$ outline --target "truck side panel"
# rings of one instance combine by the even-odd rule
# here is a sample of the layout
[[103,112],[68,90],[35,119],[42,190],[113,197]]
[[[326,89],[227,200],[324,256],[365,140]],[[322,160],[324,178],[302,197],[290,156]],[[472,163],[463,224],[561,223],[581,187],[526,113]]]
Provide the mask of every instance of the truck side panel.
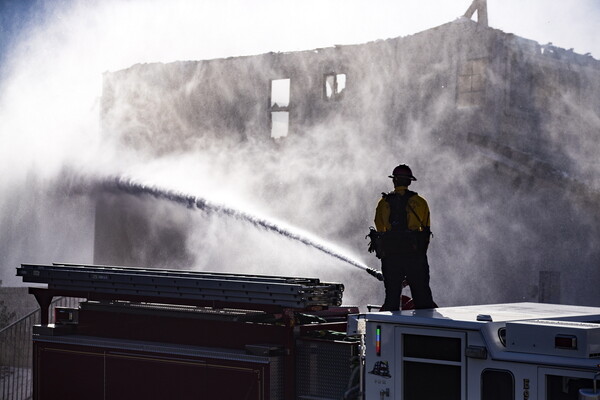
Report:
[[270,363],[259,361],[255,362],[234,360],[233,357],[213,358],[178,354],[169,354],[150,351],[136,351],[114,348],[99,348],[60,343],[35,342],[36,362],[34,377],[36,381],[34,398],[38,400],[57,399],[111,399],[116,400],[138,398],[151,399],[155,398],[198,399],[230,398],[251,399],[267,399],[274,398],[269,391],[271,374]]

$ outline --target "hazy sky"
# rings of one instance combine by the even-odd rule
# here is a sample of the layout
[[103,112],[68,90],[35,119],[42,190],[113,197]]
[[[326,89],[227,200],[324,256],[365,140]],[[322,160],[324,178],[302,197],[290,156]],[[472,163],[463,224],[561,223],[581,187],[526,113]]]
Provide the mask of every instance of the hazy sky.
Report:
[[[185,59],[201,59],[261,53],[271,51],[291,51],[330,46],[336,44],[351,44],[411,34],[452,21],[464,13],[472,0],[194,0],[119,0],[87,1],[65,0],[1,0],[0,5],[0,50],[5,58],[14,44],[23,52],[27,36],[50,25],[51,29],[45,33],[52,44],[63,41],[69,46],[78,37],[82,39],[81,46],[93,46],[99,59],[99,68],[114,70],[126,67],[137,62],[170,61]],[[600,19],[600,0],[488,0],[489,21],[491,26],[544,44],[550,42],[560,47],[573,48],[579,53],[590,53],[600,59],[600,41],[596,40]]]
[[[54,154],[54,159],[80,154],[82,150],[94,147],[88,142],[91,136],[71,133],[98,131],[92,124],[97,125],[103,72],[127,68],[138,63],[196,60],[284,51],[307,50],[339,44],[355,44],[413,34],[453,21],[465,13],[472,0],[167,0],[0,0],[0,165],[14,166],[14,157],[28,155],[32,163],[43,164],[42,170],[50,169],[38,154]],[[488,0],[489,23],[492,27],[546,44],[550,42],[557,46],[600,57],[600,43],[597,39],[597,29],[600,25],[600,0]],[[36,110],[36,118],[30,118],[32,108]],[[44,137],[40,140],[40,132],[46,132]]]

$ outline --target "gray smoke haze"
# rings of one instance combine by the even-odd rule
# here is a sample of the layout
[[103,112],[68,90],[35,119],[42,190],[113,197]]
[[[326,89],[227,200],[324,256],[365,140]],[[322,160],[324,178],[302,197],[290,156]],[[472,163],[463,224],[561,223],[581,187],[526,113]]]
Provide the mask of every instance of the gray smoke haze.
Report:
[[[371,96],[372,105],[357,104],[366,117],[360,126],[348,123],[343,114],[275,144],[230,135],[225,124],[220,130],[188,125],[180,115],[194,111],[160,89],[170,82],[129,81],[131,97],[125,99],[143,108],[143,114],[132,113],[125,102],[112,110],[130,123],[116,127],[100,126],[102,73],[144,62],[210,58],[282,50],[303,50],[336,43],[335,31],[314,29],[305,42],[298,45],[283,25],[290,13],[305,16],[321,6],[287,9],[276,31],[255,40],[254,35],[242,35],[265,23],[276,4],[268,1],[255,6],[265,13],[265,21],[241,18],[248,10],[246,3],[233,3],[230,22],[209,2],[173,1],[168,8],[158,2],[130,1],[91,6],[79,1],[66,8],[47,6],[50,17],[22,34],[9,56],[0,99],[0,185],[0,277],[5,285],[18,285],[13,271],[20,262],[89,262],[93,260],[95,190],[81,191],[81,181],[100,182],[110,176],[126,176],[164,190],[192,194],[252,215],[260,215],[312,234],[316,243],[331,243],[357,262],[379,269],[378,260],[366,251],[366,239],[380,192],[392,190],[388,174],[399,161],[410,164],[419,180],[411,187],[430,202],[434,235],[430,253],[433,292],[439,304],[448,305],[537,299],[537,277],[531,266],[552,262],[552,267],[578,268],[578,275],[597,277],[597,262],[572,266],[572,260],[595,260],[598,247],[597,208],[573,206],[567,193],[557,193],[561,186],[534,181],[515,182],[511,174],[489,181],[507,161],[470,144],[455,146],[443,137],[445,103],[454,99],[435,87],[427,115],[415,115],[399,128],[387,126],[383,118],[393,109],[382,88]],[[357,268],[273,231],[238,220],[170,204],[167,199],[142,198],[137,205],[152,210],[157,221],[177,221],[186,234],[183,245],[190,256],[188,268],[317,277],[325,281],[340,281],[346,285],[345,304],[381,303],[382,285]],[[598,138],[570,133],[567,141],[558,121],[543,121],[544,142],[557,156],[556,164],[595,190],[599,189]],[[421,11],[422,30],[454,19],[464,12],[470,2],[456,1],[434,6],[408,7],[396,17],[379,10],[370,18],[386,18],[382,26],[400,25],[400,19]],[[575,105],[566,95],[561,103],[565,110],[582,114],[582,126],[568,132],[598,132],[598,112]],[[349,37],[347,44],[407,34],[393,30]],[[336,3],[340,18],[357,27],[352,5]],[[198,70],[180,90],[189,92],[206,78]],[[566,282],[565,288],[596,290],[592,279],[586,284]],[[124,143],[120,132],[135,132],[141,140]],[[249,47],[242,52],[227,39],[232,34]],[[165,132],[187,138],[183,144],[171,143]],[[402,139],[390,143],[387,137],[395,128]],[[382,73],[373,64],[365,77]],[[562,295],[572,303],[578,294],[566,292]],[[561,42],[553,37],[539,38],[532,35],[533,40]],[[198,29],[198,17],[211,27]],[[227,92],[230,82],[225,82],[221,89]],[[256,70],[269,68],[257,62]],[[113,197],[134,195],[109,193]],[[490,0],[491,25],[494,10]],[[577,47],[583,52],[596,49]]]

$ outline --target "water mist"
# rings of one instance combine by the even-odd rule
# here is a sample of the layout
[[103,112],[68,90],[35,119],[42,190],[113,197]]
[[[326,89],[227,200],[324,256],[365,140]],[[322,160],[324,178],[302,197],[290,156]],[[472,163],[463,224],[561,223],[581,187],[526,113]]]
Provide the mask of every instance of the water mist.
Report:
[[221,216],[230,217],[251,224],[258,228],[262,228],[303,244],[316,249],[330,256],[338,259],[351,266],[364,270],[370,274],[381,280],[380,276],[377,272],[360,262],[345,255],[339,250],[335,250],[333,247],[316,238],[310,238],[307,233],[296,232],[291,228],[285,228],[282,224],[259,217],[250,214],[233,208],[211,202],[205,198],[201,197],[169,190],[162,189],[158,187],[141,183],[131,179],[123,178],[115,178],[104,181],[100,186],[103,190],[110,191],[120,191],[126,193],[137,195],[148,195],[159,199],[163,199],[183,205],[189,208],[196,208],[205,212],[211,213],[215,213]]
[[[172,141],[165,126],[176,126],[192,138],[169,155],[148,147],[127,148],[132,144],[98,121],[103,112],[102,71],[115,71],[148,62],[202,59],[315,48],[338,43],[340,29],[352,32],[351,44],[399,36],[451,21],[463,13],[469,2],[389,3],[391,13],[372,6],[362,13],[348,5],[312,3],[314,7],[289,3],[282,16],[270,14],[282,3],[240,3],[222,9],[213,3],[178,0],[168,3],[153,1],[108,1],[93,5],[78,1],[43,5],[47,16],[27,27],[9,51],[0,90],[0,168],[1,278],[5,284],[17,284],[13,270],[19,262],[89,262],[94,258],[95,193],[74,190],[67,182],[74,177],[96,183],[110,176],[133,176],[133,184],[108,182],[122,196],[131,195],[190,206],[198,210],[180,218],[194,221],[187,237],[195,268],[258,268],[265,263],[281,264],[280,271],[316,275],[346,283],[355,282],[357,304],[382,301],[381,284],[364,282],[364,260],[377,261],[367,252],[365,239],[380,192],[392,190],[387,176],[398,162],[409,163],[420,180],[412,187],[430,201],[434,237],[430,250],[433,290],[442,305],[535,299],[536,280],[529,268],[549,261],[566,266],[572,260],[593,259],[597,247],[595,220],[569,202],[569,193],[556,195],[555,188],[506,176],[491,182],[503,164],[472,143],[459,150],[444,143],[444,126],[448,122],[443,110],[450,104],[441,80],[438,86],[427,86],[429,79],[444,63],[444,56],[409,80],[431,98],[431,113],[425,116],[416,114],[391,127],[382,122],[387,114],[412,102],[385,100],[385,85],[364,96],[372,100],[362,111],[367,129],[361,130],[344,118],[311,127],[287,143],[265,144],[227,138],[228,133],[189,126],[179,112],[191,105],[186,101],[167,103],[168,94],[155,88],[173,81],[165,78],[154,85],[141,85],[139,79],[128,82],[138,91],[128,99],[145,106],[146,118],[137,118],[124,102],[118,112],[129,120],[129,127],[152,143],[155,138]],[[206,243],[206,232],[226,239],[224,230],[248,241],[233,254],[221,255]],[[585,150],[585,179],[594,180],[598,173],[589,141],[571,140],[567,153],[572,161]],[[221,74],[215,93],[228,93],[232,83],[244,87],[237,75]],[[371,62],[358,76],[370,79],[387,73]],[[185,95],[203,82],[201,69],[181,89]],[[391,29],[358,37],[368,31],[367,19]],[[560,150],[564,137],[563,132],[551,132],[547,139]],[[561,215],[570,227],[554,235],[555,215]],[[310,232],[347,250],[340,251],[300,232]],[[311,14],[321,18],[342,13],[345,18],[320,20],[310,25]],[[388,132],[401,135],[402,146],[384,139]],[[270,221],[283,221],[300,229],[279,231],[281,225]],[[501,12],[490,3],[490,25]],[[400,57],[408,60],[423,52],[423,47]],[[260,29],[272,21],[281,21],[277,29]],[[230,96],[224,104],[240,104],[240,97]],[[256,72],[269,69],[258,61],[253,67]],[[296,43],[295,38],[308,35],[310,40]],[[305,26],[321,26],[307,34]],[[546,1],[535,11],[542,16]],[[188,196],[184,193],[201,193],[207,197]],[[152,181],[157,187],[134,183]],[[247,221],[238,225],[224,220]],[[347,90],[354,84],[349,74]],[[355,257],[345,256],[345,252],[361,254]]]

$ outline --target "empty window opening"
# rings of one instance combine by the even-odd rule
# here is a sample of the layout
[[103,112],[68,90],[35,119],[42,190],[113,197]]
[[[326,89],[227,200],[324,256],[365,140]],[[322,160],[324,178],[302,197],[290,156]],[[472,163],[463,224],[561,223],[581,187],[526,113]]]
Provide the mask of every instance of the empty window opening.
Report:
[[458,76],[457,91],[457,102],[458,106],[468,107],[469,106],[481,106],[484,100],[485,76],[487,63],[487,59],[477,59],[473,60],[469,60],[461,66]]
[[328,100],[332,96],[334,92],[335,80],[335,75],[326,75],[325,80],[325,96]]
[[346,74],[339,74],[332,73],[324,75],[324,98],[327,100],[335,99],[339,99],[343,93],[345,89],[346,85]]
[[271,103],[270,105],[271,109],[280,109],[289,107],[290,99],[290,79],[280,79],[276,80],[271,80]]
[[342,93],[345,88],[346,84],[346,74],[337,74],[336,77],[336,85],[337,93],[340,94]]
[[271,113],[271,137],[277,139],[288,136],[289,126],[289,111],[275,111]]
[[271,127],[271,137],[277,139],[288,136],[289,131],[289,121],[290,99],[290,89],[291,83],[290,79],[277,79],[271,81],[270,105],[269,112]]

